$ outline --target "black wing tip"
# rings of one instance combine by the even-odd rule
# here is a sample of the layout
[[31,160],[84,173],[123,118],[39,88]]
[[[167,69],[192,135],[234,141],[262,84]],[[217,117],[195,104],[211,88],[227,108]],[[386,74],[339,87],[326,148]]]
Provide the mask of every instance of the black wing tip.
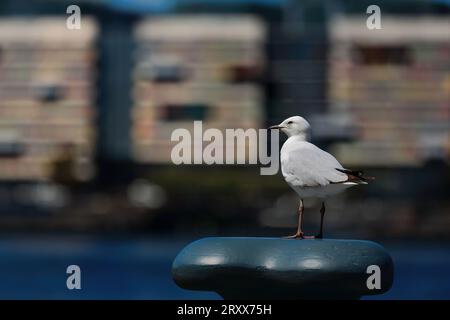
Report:
[[362,181],[366,182],[369,180],[375,180],[375,177],[370,177],[364,176],[364,172],[362,171],[355,171],[353,170],[334,168],[338,171],[357,178],[361,180]]

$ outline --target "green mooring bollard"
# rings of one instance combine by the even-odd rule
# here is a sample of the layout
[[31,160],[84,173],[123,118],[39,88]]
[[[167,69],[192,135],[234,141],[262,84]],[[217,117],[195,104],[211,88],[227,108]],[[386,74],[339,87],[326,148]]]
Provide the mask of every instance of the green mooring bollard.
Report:
[[215,291],[225,299],[359,299],[365,295],[373,295],[387,292],[393,284],[393,263],[391,257],[383,247],[371,241],[322,239],[294,240],[275,238],[213,237],[200,239],[189,244],[178,254],[173,263],[172,270],[173,279],[181,288],[194,290]]

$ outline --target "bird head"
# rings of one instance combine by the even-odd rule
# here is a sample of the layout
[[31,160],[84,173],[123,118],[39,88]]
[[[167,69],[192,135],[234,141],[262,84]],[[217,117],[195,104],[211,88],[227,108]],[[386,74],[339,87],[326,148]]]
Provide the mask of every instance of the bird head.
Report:
[[271,129],[278,129],[285,133],[288,137],[295,136],[301,136],[305,139],[308,137],[310,128],[310,124],[302,117],[298,116],[295,116],[288,118],[282,122],[278,125],[272,126],[268,128]]

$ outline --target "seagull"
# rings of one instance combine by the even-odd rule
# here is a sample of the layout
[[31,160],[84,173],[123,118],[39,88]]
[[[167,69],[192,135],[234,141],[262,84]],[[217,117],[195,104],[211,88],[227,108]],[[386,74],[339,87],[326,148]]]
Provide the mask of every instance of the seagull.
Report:
[[[325,211],[325,199],[330,196],[337,194],[353,186],[367,184],[367,181],[375,178],[364,176],[362,171],[355,171],[344,168],[334,156],[316,146],[308,141],[311,125],[302,117],[296,115],[285,120],[278,125],[269,127],[269,129],[278,129],[285,133],[288,137],[281,149],[280,157],[282,174],[286,182],[300,197],[298,211],[298,223],[296,233],[285,238],[294,239],[321,239],[323,236],[323,223]],[[305,198],[317,198],[321,199],[322,203],[320,211],[321,216],[320,225],[320,230],[318,236],[305,236],[302,230],[302,219],[304,210],[304,206],[303,202]]]

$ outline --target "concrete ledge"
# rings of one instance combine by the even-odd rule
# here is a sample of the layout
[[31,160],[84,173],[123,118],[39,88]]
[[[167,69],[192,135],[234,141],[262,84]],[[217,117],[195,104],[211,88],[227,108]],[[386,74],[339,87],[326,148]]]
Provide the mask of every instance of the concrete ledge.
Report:
[[[370,241],[325,239],[321,240],[292,240],[276,238],[215,237],[200,239],[188,245],[178,254],[173,263],[172,270],[173,279],[182,288],[194,290],[215,291],[226,299],[358,299],[364,295],[380,294],[389,290],[393,281],[393,262],[386,250],[376,243]],[[366,271],[369,265],[377,265],[380,269],[381,288],[370,290],[367,286],[367,279],[372,275]]]

